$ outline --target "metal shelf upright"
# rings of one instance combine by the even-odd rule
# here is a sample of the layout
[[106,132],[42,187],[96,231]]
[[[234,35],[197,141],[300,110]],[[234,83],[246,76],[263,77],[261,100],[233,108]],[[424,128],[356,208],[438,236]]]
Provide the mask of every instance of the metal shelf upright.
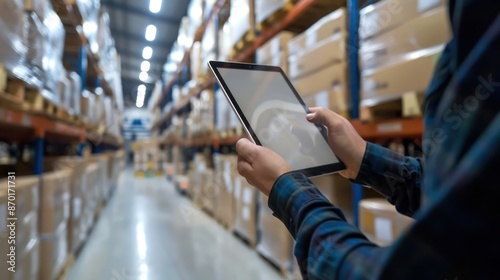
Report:
[[[351,119],[359,119],[359,106],[360,84],[359,54],[359,35],[358,31],[359,27],[359,0],[347,0],[348,20],[348,29],[349,35],[348,40],[349,76],[350,78],[349,83],[349,87],[351,95]],[[358,184],[353,184],[352,188],[353,206],[353,217],[355,226],[359,226],[359,204],[363,196],[363,186]]]

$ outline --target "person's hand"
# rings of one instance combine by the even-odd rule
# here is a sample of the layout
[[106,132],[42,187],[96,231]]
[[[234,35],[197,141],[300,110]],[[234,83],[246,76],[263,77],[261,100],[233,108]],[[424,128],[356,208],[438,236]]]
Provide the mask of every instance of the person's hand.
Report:
[[238,161],[237,165],[238,171],[247,181],[248,183],[257,188],[267,196],[268,196],[276,180],[283,174],[291,171],[291,168],[287,162],[280,156],[271,150],[261,146],[256,145],[247,139],[243,138],[238,141],[236,145],[236,150],[238,154]]
[[339,173],[344,177],[350,179],[355,179],[359,172],[366,148],[366,141],[361,138],[349,121],[334,112],[324,108],[310,108],[311,113],[307,115],[307,120],[313,123],[324,125],[328,131],[328,144],[337,157],[345,163],[347,169]]

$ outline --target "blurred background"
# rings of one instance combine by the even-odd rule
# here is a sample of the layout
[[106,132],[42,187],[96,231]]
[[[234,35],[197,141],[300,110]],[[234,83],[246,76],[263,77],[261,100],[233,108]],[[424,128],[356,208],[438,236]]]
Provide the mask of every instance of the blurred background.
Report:
[[[114,279],[302,279],[293,255],[294,240],[282,223],[275,218],[267,206],[267,198],[260,194],[236,172],[235,142],[245,133],[207,66],[208,60],[224,60],[281,66],[307,105],[326,107],[349,119],[362,137],[406,155],[420,156],[422,143],[422,97],[444,45],[451,37],[445,0],[390,0],[372,1],[350,0],[158,0],[0,0],[0,279]],[[349,222],[358,227],[370,239],[380,245],[391,244],[413,220],[398,214],[385,198],[367,186],[355,185],[336,174],[312,179],[330,201],[343,209]]]

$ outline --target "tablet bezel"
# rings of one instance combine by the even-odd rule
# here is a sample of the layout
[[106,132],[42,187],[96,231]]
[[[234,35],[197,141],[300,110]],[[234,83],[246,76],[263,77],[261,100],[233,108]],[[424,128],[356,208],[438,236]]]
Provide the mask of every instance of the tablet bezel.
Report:
[[[224,68],[262,71],[275,72],[280,73],[286,82],[298,101],[306,111],[306,113],[311,113],[308,107],[297,92],[288,78],[281,68],[277,66],[262,65],[256,64],[219,61],[209,61],[208,63],[228,101],[238,117],[248,135],[255,144],[262,146],[262,145],[256,134],[250,125],[246,117],[236,101],[232,93],[225,82],[218,69],[219,68]],[[297,170],[293,171],[302,173],[308,177],[313,177],[327,174],[336,173],[345,169],[344,163],[335,155],[340,162],[320,166]],[[327,133],[327,128],[322,125],[315,125],[328,144]]]

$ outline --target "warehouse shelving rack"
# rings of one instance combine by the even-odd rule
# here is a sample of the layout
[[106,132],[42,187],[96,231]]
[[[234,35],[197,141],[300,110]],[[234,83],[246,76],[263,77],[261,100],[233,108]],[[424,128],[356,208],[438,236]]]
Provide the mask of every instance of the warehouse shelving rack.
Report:
[[[372,123],[366,123],[359,120],[360,88],[359,45],[359,35],[357,31],[359,27],[359,0],[347,0],[348,20],[349,31],[348,38],[349,75],[350,77],[349,86],[351,97],[351,122],[359,134],[366,140],[380,140],[400,138],[410,138],[423,137],[423,119],[419,118],[386,120]],[[314,4],[317,0],[299,0],[286,16],[258,35],[250,46],[237,54],[234,60],[239,62],[248,61],[255,53],[257,49],[277,34],[282,31],[299,18]],[[172,116],[183,111],[189,103],[189,98],[198,96],[204,90],[214,86],[216,80],[212,78],[200,85],[178,104],[165,114],[153,125],[153,129],[159,129],[163,124],[168,123]],[[216,137],[211,141],[200,142],[196,143],[196,147],[211,146],[216,150],[222,146],[234,145],[238,139],[236,135],[225,138]],[[358,184],[353,184],[353,205],[354,223],[357,227],[359,221],[358,205],[363,197],[364,187]],[[195,41],[200,41],[207,25],[223,6],[226,1],[218,1],[209,17],[205,20],[198,30]],[[156,102],[155,107],[163,106],[166,94],[179,79],[182,71],[178,70],[165,86],[162,97]],[[191,50],[187,50],[178,68],[179,69],[186,64]]]
[[[78,143],[75,153],[82,155],[85,146],[89,144],[93,145],[93,153],[99,153],[106,150],[116,150],[121,148],[122,144],[121,140],[114,136],[98,130],[60,120],[44,113],[22,110],[15,108],[11,108],[5,105],[0,107],[0,140],[11,142],[30,144],[34,144],[34,175],[41,175],[43,171],[44,148],[46,143],[50,143],[62,145],[66,145]],[[107,82],[102,76],[102,71],[99,67],[97,58],[92,55],[90,46],[87,38],[83,33],[82,28],[77,19],[78,10],[67,0],[51,0],[55,10],[61,18],[65,25],[66,30],[71,29],[71,33],[78,34],[78,59],[73,66],[82,79],[82,91],[86,88],[87,82],[87,75],[89,72],[95,75],[95,86],[103,88],[105,94],[111,97],[116,101],[116,97]]]

